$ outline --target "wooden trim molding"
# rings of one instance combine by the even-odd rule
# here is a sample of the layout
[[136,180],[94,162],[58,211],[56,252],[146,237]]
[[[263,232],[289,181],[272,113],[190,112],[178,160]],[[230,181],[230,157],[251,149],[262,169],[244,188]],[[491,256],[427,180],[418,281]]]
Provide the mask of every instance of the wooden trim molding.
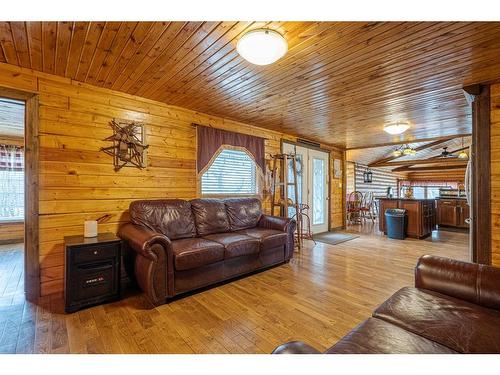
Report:
[[[301,147],[312,150],[319,151],[323,152],[328,154],[328,178],[327,176],[328,181],[328,185],[327,206],[328,211],[327,213],[328,221],[327,226],[329,231],[332,230],[331,217],[332,209],[331,204],[332,206],[332,199],[331,199],[333,178],[330,161],[331,157],[332,150],[320,147],[316,147],[303,143],[294,142],[294,141],[286,139],[282,139],[280,143],[280,149],[282,154],[284,145],[285,144],[289,144],[297,147]],[[345,152],[343,149],[344,155],[344,161],[345,159]]]
[[37,300],[40,295],[39,231],[39,141],[38,137],[39,115],[39,103],[38,96],[33,96],[26,100],[25,155],[25,290],[27,299],[31,301]]
[[463,88],[468,95],[469,100],[472,99],[472,143],[471,147],[472,173],[472,200],[471,205],[472,227],[472,261],[483,264],[491,264],[491,205],[490,180],[491,176],[490,155],[491,150],[490,139],[490,85],[471,85]]
[[25,147],[25,217],[24,254],[25,288],[26,298],[30,301],[36,301],[40,295],[40,274],[39,251],[39,201],[38,197],[39,187],[39,142],[38,138],[39,116],[39,101],[38,96],[34,93],[10,89],[0,87],[0,96],[25,101],[26,105],[25,110],[25,137],[24,141]]

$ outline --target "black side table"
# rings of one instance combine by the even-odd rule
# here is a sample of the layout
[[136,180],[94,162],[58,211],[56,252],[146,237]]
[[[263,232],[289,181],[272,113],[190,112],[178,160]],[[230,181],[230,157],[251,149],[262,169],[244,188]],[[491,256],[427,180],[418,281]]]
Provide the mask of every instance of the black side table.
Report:
[[74,312],[83,308],[120,299],[120,288],[121,254],[122,240],[111,233],[103,233],[90,239],[82,236],[73,236],[65,237],[65,288],[64,292],[66,312]]

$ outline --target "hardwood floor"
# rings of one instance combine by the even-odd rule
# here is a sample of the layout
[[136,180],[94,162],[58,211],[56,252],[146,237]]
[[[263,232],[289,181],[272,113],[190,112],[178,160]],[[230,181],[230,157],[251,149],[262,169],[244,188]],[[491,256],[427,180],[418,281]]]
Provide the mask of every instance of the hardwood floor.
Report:
[[[136,292],[119,302],[91,308],[69,315],[63,314],[63,303],[60,295],[46,296],[36,305],[26,302],[22,294],[22,269],[16,264],[16,250],[0,249],[0,353],[268,353],[281,343],[292,340],[303,340],[321,350],[325,349],[370,315],[373,309],[401,287],[413,284],[413,267],[421,254],[435,254],[464,260],[468,259],[467,233],[438,231],[425,240],[391,240],[380,235],[370,222],[361,226],[351,226],[346,230],[351,233],[359,233],[360,237],[337,245],[317,244],[308,241],[304,249],[290,263],[174,301],[169,304],[151,309],[141,294]],[[17,262],[22,251],[17,248]]]

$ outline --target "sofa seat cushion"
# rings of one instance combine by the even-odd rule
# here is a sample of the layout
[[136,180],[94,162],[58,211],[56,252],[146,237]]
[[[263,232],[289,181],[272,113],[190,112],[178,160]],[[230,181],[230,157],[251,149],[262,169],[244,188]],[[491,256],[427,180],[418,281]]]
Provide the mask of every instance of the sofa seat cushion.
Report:
[[192,238],[188,239],[184,239],[172,241],[171,244],[174,255],[174,262],[176,270],[186,270],[191,269],[221,261],[224,259],[224,248],[222,244],[201,238]]
[[268,249],[274,248],[285,245],[287,240],[287,234],[284,232],[272,229],[267,229],[256,227],[254,228],[247,229],[236,232],[237,233],[241,233],[259,239],[261,243],[261,251],[264,251]]
[[430,354],[452,354],[457,352],[447,347],[418,335],[405,330],[397,326],[380,319],[374,318],[369,318],[360,324],[329,349],[325,352],[329,354]]
[[246,255],[257,254],[259,253],[259,247],[260,243],[259,239],[242,234],[238,233],[223,233],[219,234],[214,234],[206,236],[203,238],[219,243],[224,246],[224,258],[226,259],[238,257]]
[[500,312],[496,310],[485,308],[465,301],[428,290],[406,287],[400,290],[374,311],[373,316],[386,321],[407,330],[441,344],[461,353],[500,353]]

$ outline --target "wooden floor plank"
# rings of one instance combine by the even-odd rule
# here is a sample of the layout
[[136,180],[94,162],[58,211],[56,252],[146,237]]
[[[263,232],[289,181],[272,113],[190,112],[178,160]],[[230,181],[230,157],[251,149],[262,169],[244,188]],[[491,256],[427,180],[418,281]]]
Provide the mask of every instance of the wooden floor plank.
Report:
[[182,298],[153,309],[141,293],[133,290],[126,299],[109,304],[94,307],[71,314],[63,314],[62,295],[45,296],[35,305],[25,302],[22,291],[22,248],[0,249],[0,270],[4,271],[0,277],[0,352],[11,353],[268,353],[279,344],[292,340],[305,341],[321,350],[326,349],[371,314],[372,310],[401,287],[413,284],[413,269],[419,256],[427,253],[468,261],[468,234],[461,232],[435,231],[432,237],[422,240],[408,239],[404,241],[388,239],[377,231],[377,224],[367,224],[349,227],[347,232],[357,234],[358,238],[336,245],[308,242],[300,253],[296,253],[290,263]]

